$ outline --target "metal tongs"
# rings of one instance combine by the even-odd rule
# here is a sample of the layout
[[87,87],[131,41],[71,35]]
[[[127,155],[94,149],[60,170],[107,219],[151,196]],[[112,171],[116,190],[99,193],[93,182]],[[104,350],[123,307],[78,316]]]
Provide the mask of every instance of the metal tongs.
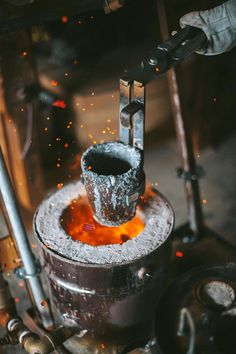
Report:
[[204,32],[200,29],[193,27],[187,26],[172,36],[165,42],[158,45],[153,51],[149,57],[144,59],[139,66],[134,69],[127,72],[120,80],[120,139],[123,143],[130,144],[142,150],[144,149],[144,135],[146,95],[146,84],[150,81],[174,67],[180,62],[192,54],[199,49],[204,47],[207,42],[207,38]]

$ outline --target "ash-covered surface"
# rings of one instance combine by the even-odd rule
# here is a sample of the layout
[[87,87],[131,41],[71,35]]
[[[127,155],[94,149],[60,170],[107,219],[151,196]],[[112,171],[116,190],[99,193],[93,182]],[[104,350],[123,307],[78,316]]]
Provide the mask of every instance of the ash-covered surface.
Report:
[[101,224],[109,226],[118,226],[132,219],[135,213],[137,201],[143,191],[139,188],[144,184],[145,175],[143,169],[143,161],[141,151],[134,147],[118,142],[106,142],[108,143],[94,145],[87,149],[83,155],[81,161],[84,182],[88,197],[89,202],[92,208],[96,218]]
[[167,201],[157,191],[153,196],[148,199],[141,211],[145,218],[145,226],[143,231],[136,237],[122,244],[115,244],[103,246],[91,246],[79,241],[74,241],[65,231],[62,227],[60,221],[63,210],[67,207],[73,199],[86,195],[85,189],[81,181],[67,186],[53,194],[40,205],[34,219],[34,223],[35,233],[48,249],[68,259],[84,263],[99,264],[119,264],[128,263],[151,252],[161,245],[168,237],[172,230],[174,222],[174,218],[172,209]]

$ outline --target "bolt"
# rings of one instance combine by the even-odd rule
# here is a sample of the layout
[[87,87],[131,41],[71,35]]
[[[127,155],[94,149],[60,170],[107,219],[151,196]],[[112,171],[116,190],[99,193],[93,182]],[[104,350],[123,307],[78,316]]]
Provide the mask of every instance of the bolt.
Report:
[[158,64],[158,61],[156,57],[150,57],[148,61],[150,65],[155,66],[159,65]]

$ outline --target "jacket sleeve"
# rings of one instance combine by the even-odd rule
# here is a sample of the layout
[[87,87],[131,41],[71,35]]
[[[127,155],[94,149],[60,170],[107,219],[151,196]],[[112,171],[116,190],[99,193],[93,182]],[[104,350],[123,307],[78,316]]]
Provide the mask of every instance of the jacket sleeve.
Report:
[[191,12],[183,16],[180,20],[180,26],[183,27],[187,25],[200,28],[204,31],[209,41],[207,47],[201,50],[197,51],[197,53],[207,55],[216,55],[231,50],[236,44],[236,0],[229,0],[221,5],[209,10],[203,11]]

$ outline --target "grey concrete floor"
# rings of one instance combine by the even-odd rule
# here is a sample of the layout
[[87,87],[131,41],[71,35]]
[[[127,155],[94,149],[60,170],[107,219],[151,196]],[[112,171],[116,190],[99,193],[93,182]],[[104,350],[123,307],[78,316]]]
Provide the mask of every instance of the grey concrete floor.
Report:
[[[235,179],[236,173],[236,133],[229,138],[216,150],[209,148],[200,153],[197,162],[206,170],[206,176],[200,181],[201,191],[201,198],[205,200],[203,207],[206,224],[231,243],[236,246],[236,183]],[[176,218],[176,227],[187,221],[187,212],[182,181],[176,177],[176,169],[179,165],[176,143],[173,139],[160,146],[147,148],[145,152],[145,168],[147,177],[153,184],[158,189],[168,198],[174,209]],[[15,297],[19,298],[19,302],[17,306],[21,312],[28,305],[24,288],[18,286],[20,281],[13,280],[17,285],[12,288]],[[5,347],[2,353],[6,354],[21,353],[25,353],[18,345],[17,347]],[[0,221],[0,228],[2,233],[3,225]]]

